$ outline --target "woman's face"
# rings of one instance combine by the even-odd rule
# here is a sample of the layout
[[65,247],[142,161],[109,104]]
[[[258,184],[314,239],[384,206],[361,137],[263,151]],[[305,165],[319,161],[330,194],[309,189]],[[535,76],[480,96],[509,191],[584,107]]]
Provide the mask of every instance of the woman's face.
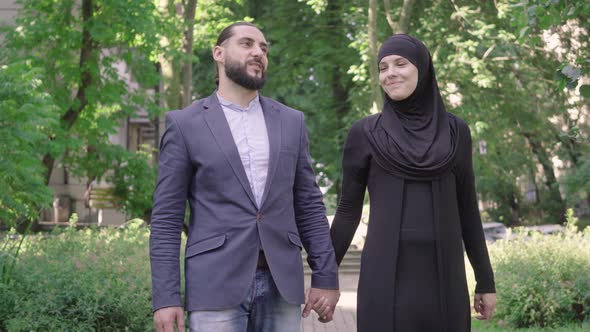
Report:
[[383,57],[379,64],[379,83],[383,89],[391,99],[397,101],[404,100],[412,94],[416,88],[418,80],[418,69],[410,61],[403,57],[396,55],[388,55],[390,56]]

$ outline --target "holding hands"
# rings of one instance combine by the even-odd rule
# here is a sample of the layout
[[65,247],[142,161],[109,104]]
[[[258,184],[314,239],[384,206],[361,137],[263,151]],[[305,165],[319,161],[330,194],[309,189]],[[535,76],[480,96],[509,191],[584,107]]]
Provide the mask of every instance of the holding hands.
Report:
[[312,309],[319,315],[318,321],[325,323],[332,321],[336,305],[340,297],[340,293],[338,289],[328,289],[310,288],[306,290],[305,298],[305,305],[302,314],[304,318],[308,317]]

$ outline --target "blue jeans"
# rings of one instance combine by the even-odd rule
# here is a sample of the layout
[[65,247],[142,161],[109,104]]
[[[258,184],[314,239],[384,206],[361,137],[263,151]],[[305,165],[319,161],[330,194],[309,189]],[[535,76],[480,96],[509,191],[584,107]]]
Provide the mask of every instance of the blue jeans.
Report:
[[223,310],[207,311],[193,311],[189,313],[190,332],[300,332],[301,326],[301,304],[290,304],[282,298],[268,269],[257,269],[252,285],[245,300],[235,307]]

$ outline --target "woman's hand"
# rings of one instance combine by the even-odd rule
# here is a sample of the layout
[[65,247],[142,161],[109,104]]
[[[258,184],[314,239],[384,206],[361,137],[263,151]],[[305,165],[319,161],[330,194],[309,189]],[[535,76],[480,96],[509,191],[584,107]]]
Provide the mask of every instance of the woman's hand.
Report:
[[474,297],[474,307],[475,311],[480,314],[475,319],[484,320],[491,320],[493,316],[496,304],[496,293],[486,293],[480,294],[476,293]]

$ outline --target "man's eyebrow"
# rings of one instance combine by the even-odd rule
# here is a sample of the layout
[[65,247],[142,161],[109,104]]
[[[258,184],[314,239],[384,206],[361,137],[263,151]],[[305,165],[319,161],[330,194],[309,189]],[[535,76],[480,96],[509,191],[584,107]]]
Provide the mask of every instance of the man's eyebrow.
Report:
[[[254,42],[256,41],[252,38],[248,37],[243,37],[238,40],[239,41],[245,41]],[[269,43],[265,42],[260,42],[261,45],[266,47],[268,48],[270,46]]]

